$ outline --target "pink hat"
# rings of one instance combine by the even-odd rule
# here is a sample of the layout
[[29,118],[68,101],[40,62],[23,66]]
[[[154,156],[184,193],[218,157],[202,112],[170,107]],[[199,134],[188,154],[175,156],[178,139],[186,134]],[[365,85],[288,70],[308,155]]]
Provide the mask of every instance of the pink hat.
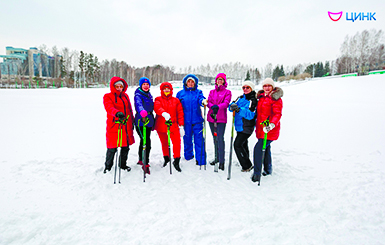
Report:
[[215,80],[215,84],[216,82],[219,77],[223,78],[226,83],[226,74],[224,73],[220,73],[216,76]]

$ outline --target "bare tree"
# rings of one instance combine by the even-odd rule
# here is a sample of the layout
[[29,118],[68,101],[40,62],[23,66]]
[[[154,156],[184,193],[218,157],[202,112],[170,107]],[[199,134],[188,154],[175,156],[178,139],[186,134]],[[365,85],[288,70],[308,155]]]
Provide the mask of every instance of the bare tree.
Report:
[[264,78],[272,77],[273,69],[273,67],[271,63],[269,63],[265,66],[264,73]]

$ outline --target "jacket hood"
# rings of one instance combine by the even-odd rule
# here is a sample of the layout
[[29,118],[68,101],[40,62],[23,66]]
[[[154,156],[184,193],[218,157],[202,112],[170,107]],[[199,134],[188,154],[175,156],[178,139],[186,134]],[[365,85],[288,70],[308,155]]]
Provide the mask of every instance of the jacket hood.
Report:
[[215,88],[217,89],[219,88],[216,82],[219,77],[220,79],[220,77],[224,79],[224,82],[223,87],[226,88],[227,88],[228,82],[227,84],[226,74],[224,73],[220,73],[216,76],[215,81]]
[[[271,93],[270,96],[271,96],[273,100],[277,100],[281,98],[284,94],[282,89],[279,87],[275,87]],[[256,93],[256,98],[259,99],[261,95],[265,94],[264,93],[264,90],[259,90],[257,94]]]
[[[173,88],[171,84],[172,83],[167,82],[163,82],[160,86],[161,95],[162,97],[167,98],[172,97],[173,93]],[[163,91],[163,89],[167,86],[169,87],[171,91],[170,90],[170,95],[168,96],[165,95]]]
[[128,86],[127,82],[123,79],[119,77],[114,76],[114,77],[111,78],[110,83],[110,91],[114,93],[119,93],[115,88],[114,84],[118,81],[122,81],[124,86],[123,87],[123,91],[121,92],[126,92],[128,87]]
[[187,87],[187,81],[190,77],[191,78],[195,81],[195,85],[193,89],[191,90],[196,90],[198,88],[198,84],[199,78],[193,74],[190,74],[186,75],[183,79],[183,86],[184,90],[187,90],[191,89]]

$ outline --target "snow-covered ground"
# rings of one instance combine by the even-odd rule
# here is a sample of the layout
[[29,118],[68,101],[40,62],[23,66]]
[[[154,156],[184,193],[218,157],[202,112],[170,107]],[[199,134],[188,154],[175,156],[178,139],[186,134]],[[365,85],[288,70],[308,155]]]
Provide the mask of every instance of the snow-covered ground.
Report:
[[[250,180],[250,173],[242,173],[234,153],[232,180],[226,180],[231,126],[226,127],[226,172],[214,173],[211,165],[204,171],[195,165],[195,161],[181,161],[182,172],[169,175],[169,168],[162,168],[162,155],[159,139],[156,134],[152,134],[151,173],[143,184],[141,168],[137,164],[138,136],[128,156],[132,172],[122,172],[121,184],[113,184],[113,172],[102,174],[105,155],[105,113],[101,97],[108,89],[0,90],[0,226],[0,244],[385,244],[385,112],[385,101],[383,93],[385,89],[385,75],[325,79],[296,84],[284,84],[283,111],[281,135],[278,141],[272,143],[274,175],[262,178],[260,188]],[[213,155],[212,136],[208,133],[208,154],[210,160]],[[252,152],[256,140],[254,134],[250,139],[249,146]],[[241,93],[240,86],[232,89],[234,98]],[[159,95],[159,87],[151,87],[154,97]],[[211,87],[201,87],[207,97]],[[132,99],[135,88],[130,88],[128,93]]]

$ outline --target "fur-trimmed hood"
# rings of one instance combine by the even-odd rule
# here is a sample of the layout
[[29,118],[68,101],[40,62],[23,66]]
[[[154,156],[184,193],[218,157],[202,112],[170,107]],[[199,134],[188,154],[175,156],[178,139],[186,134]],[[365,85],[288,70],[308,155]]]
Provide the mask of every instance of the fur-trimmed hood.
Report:
[[[281,98],[284,94],[283,90],[279,87],[275,87],[270,95],[271,96],[273,100],[277,100]],[[259,99],[260,97],[264,92],[264,90],[259,90],[257,94],[256,93],[256,98]]]

